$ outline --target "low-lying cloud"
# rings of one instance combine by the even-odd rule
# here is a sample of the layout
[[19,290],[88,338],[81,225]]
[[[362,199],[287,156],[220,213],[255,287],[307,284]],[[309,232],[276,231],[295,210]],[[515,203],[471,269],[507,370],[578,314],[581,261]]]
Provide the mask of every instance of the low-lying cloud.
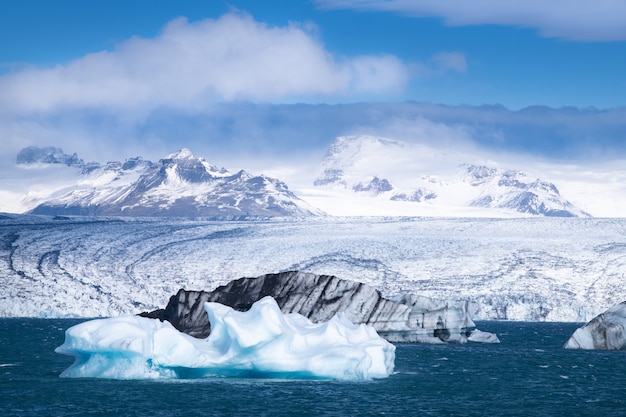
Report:
[[585,164],[626,158],[626,108],[603,110],[590,109],[534,107],[513,111],[500,106],[449,106],[426,103],[360,103],[327,105],[224,102],[212,105],[207,112],[198,112],[163,108],[153,111],[141,122],[125,120],[122,113],[103,111],[65,111],[39,117],[23,117],[12,123],[0,123],[0,138],[14,138],[12,150],[4,141],[0,156],[4,153],[13,165],[18,150],[28,145],[61,147],[67,153],[77,152],[86,161],[120,160],[138,155],[155,160],[186,146],[213,164],[230,168],[266,169],[274,165],[290,166],[302,170],[309,165],[319,163],[335,137],[345,135],[375,135],[452,151],[463,151],[475,154],[516,154],[521,159]]

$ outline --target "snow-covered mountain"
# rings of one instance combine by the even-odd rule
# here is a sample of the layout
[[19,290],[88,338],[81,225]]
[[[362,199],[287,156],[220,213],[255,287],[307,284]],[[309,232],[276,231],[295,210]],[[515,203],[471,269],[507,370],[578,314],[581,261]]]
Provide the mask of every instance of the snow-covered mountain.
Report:
[[510,209],[522,213],[552,217],[589,217],[587,213],[562,197],[555,184],[538,179],[530,178],[525,173],[514,170],[501,170],[484,166],[468,165],[463,165],[459,168],[465,169],[466,175],[463,180],[479,190],[480,195],[468,204],[474,207],[499,208]]
[[0,222],[0,316],[92,316],[136,313],[163,307],[179,289],[210,290],[235,279],[292,270],[331,275],[372,285],[390,299],[407,292],[441,300],[469,300],[474,319],[500,319],[536,321],[587,321],[616,303],[626,300],[624,273],[626,269],[626,219],[558,218],[532,217],[511,219],[371,218],[316,217],[292,219],[233,221],[206,221],[159,218],[117,218],[113,219],[58,216],[3,215]]
[[[219,169],[194,155],[186,148],[169,155],[155,163],[138,158],[129,159],[124,162],[110,162],[103,166],[78,162],[70,165],[80,168],[81,172],[76,182],[59,190],[31,210],[31,214],[121,216],[229,217],[236,216],[307,216],[323,214],[295,196],[282,181],[262,175],[254,176],[243,170],[232,173],[223,168]],[[48,161],[47,152],[38,153],[30,151],[36,156],[25,161],[39,163]],[[62,151],[55,153],[61,155],[60,161],[64,160]]]
[[623,217],[626,203],[626,172],[623,161],[580,166],[546,161],[536,161],[526,156],[493,154],[474,148],[456,148],[432,140],[430,145],[362,135],[338,137],[329,148],[326,157],[306,155],[308,159],[252,160],[245,163],[264,175],[251,175],[245,171],[229,172],[215,167],[185,151],[170,155],[155,163],[138,158],[104,164],[83,161],[75,154],[66,154],[58,148],[26,148],[18,154],[18,165],[0,167],[0,211],[16,213],[73,213],[106,215],[212,217],[309,215],[323,212],[341,216],[379,216],[486,217],[494,218],[539,216],[554,217]]
[[463,208],[484,209],[484,213],[493,213],[495,209],[513,216],[521,214],[563,217],[586,217],[590,215],[562,196],[555,184],[514,169],[502,169],[495,162],[474,163],[467,160],[474,157],[458,152],[447,152],[421,145],[409,144],[399,141],[370,136],[343,136],[335,140],[321,164],[318,177],[314,180],[314,186],[347,196],[364,197],[380,201],[410,202],[435,209]]

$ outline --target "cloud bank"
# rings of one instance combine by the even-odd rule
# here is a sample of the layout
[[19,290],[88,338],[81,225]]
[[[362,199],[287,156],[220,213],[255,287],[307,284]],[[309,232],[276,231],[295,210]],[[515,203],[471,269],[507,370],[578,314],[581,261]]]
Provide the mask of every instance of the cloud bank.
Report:
[[468,146],[563,161],[578,160],[626,158],[626,108],[603,110],[590,109],[534,107],[513,111],[500,106],[449,106],[426,103],[361,103],[329,105],[249,103],[231,102],[214,104],[207,112],[175,111],[171,109],[157,109],[139,123],[128,123],[120,116],[104,112],[71,116],[67,114],[38,118],[36,123],[24,119],[13,133],[26,137],[37,137],[36,143],[23,143],[19,146],[34,144],[40,146],[51,145],[60,146],[67,152],[78,152],[83,159],[122,158],[139,155],[154,159],[185,146],[216,164],[223,164],[222,160],[243,157],[290,159],[293,155],[315,158],[322,156],[335,137],[343,135],[377,135],[444,148],[457,149]]
[[319,7],[327,9],[349,9],[394,12],[416,17],[438,17],[444,19],[445,23],[451,26],[494,24],[538,29],[541,36],[566,39],[576,41],[626,41],[626,2],[622,0],[548,0],[515,0],[511,1],[495,0],[448,0],[442,1],[420,0],[314,0]]
[[182,17],[167,24],[159,36],[150,39],[132,38],[120,44],[113,50],[89,54],[68,64],[46,69],[30,69],[0,77],[0,108],[14,112],[42,112],[74,107],[116,107],[121,109],[154,108],[161,106],[200,108],[207,103],[234,100],[269,101],[275,100],[290,101],[304,97],[359,96],[388,93],[401,90],[408,81],[409,69],[401,60],[392,55],[344,57],[330,54],[312,31],[304,25],[293,24],[283,27],[274,27],[255,21],[251,16],[241,13],[230,13],[215,20],[209,19],[191,23]]
[[[353,102],[364,97],[381,99],[405,87],[411,77],[428,80],[449,72],[463,73],[469,70],[465,55],[461,52],[441,51],[423,62],[406,63],[392,55],[342,56],[328,52],[311,25],[295,24],[278,27],[258,22],[247,14],[235,13],[192,23],[182,18],[172,21],[154,38],[131,38],[110,51],[94,53],[53,68],[21,70],[0,77],[0,112],[1,164],[13,165],[17,151],[26,146],[58,146],[89,161],[119,160],[138,155],[154,160],[185,146],[216,164],[228,165],[242,155],[259,160],[263,158],[288,160],[295,155],[311,160],[321,156],[336,136],[355,134],[379,135],[404,140],[455,148],[466,146],[529,154],[553,159],[626,157],[626,109],[596,110],[533,108],[513,112],[500,106],[448,106],[423,103]],[[342,4],[381,7],[406,4],[393,0],[386,2],[332,2]],[[311,104],[323,101],[337,103],[344,99],[352,104]],[[239,161],[229,166],[244,167]]]

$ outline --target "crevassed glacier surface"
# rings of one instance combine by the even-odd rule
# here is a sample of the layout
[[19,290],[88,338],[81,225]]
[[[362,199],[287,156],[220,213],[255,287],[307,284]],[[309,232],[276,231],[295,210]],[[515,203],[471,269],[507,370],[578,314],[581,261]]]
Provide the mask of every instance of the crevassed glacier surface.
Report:
[[626,299],[624,272],[626,268],[626,219],[533,218],[519,219],[373,218],[339,218],[224,221],[169,219],[117,219],[0,215],[0,317],[107,317],[153,310],[165,305],[180,288],[210,290],[236,279],[293,270],[330,275],[371,285],[388,298],[395,298],[406,292],[438,300],[469,300],[473,320],[571,321],[585,322]]
[[66,331],[64,344],[57,348],[55,352],[75,356],[75,363],[61,374],[62,377],[88,377],[122,379],[230,377],[251,377],[315,379],[362,380],[387,377],[394,371],[395,347],[380,337],[372,327],[353,324],[341,314],[326,322],[315,324],[299,314],[282,314],[274,298],[266,297],[256,302],[247,312],[239,312],[218,303],[204,303],[213,329],[207,339],[197,339],[176,330],[170,323],[136,316],[125,316],[87,321],[72,327]]

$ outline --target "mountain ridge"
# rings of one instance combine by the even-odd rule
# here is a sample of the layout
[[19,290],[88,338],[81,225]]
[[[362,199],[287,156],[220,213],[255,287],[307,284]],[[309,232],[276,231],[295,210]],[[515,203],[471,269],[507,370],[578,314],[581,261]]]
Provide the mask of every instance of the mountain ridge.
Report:
[[[214,166],[185,148],[152,162],[139,157],[104,164],[85,162],[75,153],[70,155],[55,147],[38,148],[28,147],[19,153],[18,166],[37,168],[24,170],[36,182],[36,192],[0,190],[12,200],[21,202],[3,205],[23,207],[21,213],[69,215],[210,217],[214,218],[324,215],[357,216],[512,217],[538,216],[549,217],[591,217],[603,206],[616,211],[618,200],[601,191],[612,192],[615,187],[611,181],[598,184],[594,177],[589,183],[580,180],[560,182],[563,178],[545,177],[541,166],[533,173],[518,169],[515,163],[506,165],[464,152],[369,135],[337,136],[316,170],[277,165],[259,170],[270,174],[253,175],[244,170],[232,171]],[[57,172],[76,172],[61,185],[47,182],[46,169],[56,176]],[[297,186],[291,190],[284,181]]]
[[[571,202],[562,195],[555,184],[540,178],[536,178],[516,169],[503,169],[490,162],[468,162],[469,156],[441,151],[422,145],[414,145],[391,139],[366,135],[339,136],[330,147],[320,166],[318,175],[313,183],[314,187],[341,193],[346,196],[355,195],[379,200],[415,203],[415,207],[428,205],[434,208],[442,206],[454,206],[458,208],[496,209],[524,215],[535,215],[553,217],[591,217],[588,213]],[[437,161],[447,161],[448,167],[437,166]]]
[[253,175],[241,170],[233,174],[224,168],[219,169],[200,158],[195,157],[189,149],[183,148],[178,152],[170,154],[155,163],[136,157],[122,162],[110,162],[103,166],[95,164],[76,164],[82,169],[79,181],[74,185],[61,190],[28,212],[30,214],[59,215],[121,216],[220,217],[245,216],[316,216],[324,213],[312,207],[292,193],[283,181],[263,175]]

